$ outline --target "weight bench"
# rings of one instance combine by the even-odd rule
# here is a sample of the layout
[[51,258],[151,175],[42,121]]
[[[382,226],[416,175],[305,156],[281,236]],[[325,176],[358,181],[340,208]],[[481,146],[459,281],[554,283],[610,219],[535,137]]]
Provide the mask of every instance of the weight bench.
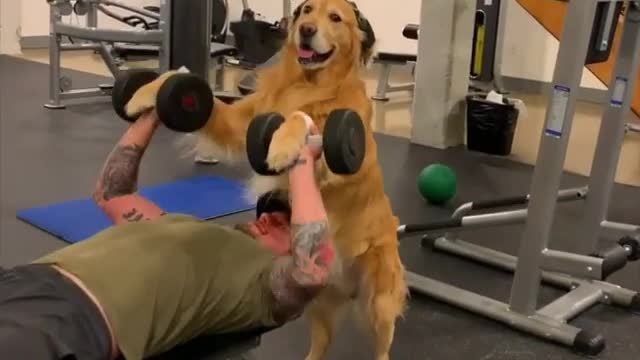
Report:
[[415,86],[414,82],[397,84],[390,84],[389,79],[392,66],[402,66],[417,62],[417,55],[411,54],[394,53],[386,52],[378,52],[373,62],[381,65],[381,70],[379,75],[377,89],[375,95],[371,97],[373,100],[384,101],[388,101],[389,99],[387,95],[389,92],[408,91],[413,91]]
[[199,337],[183,345],[177,347],[167,352],[148,359],[149,360],[219,360],[246,359],[249,351],[258,347],[261,342],[261,336],[272,329],[263,328],[253,331],[226,334],[220,335]]
[[633,123],[629,123],[625,125],[625,133],[632,132],[636,133],[640,133],[640,125],[632,124]]
[[[154,45],[125,43],[115,43],[113,49],[113,54],[120,59],[131,61],[140,60],[146,60],[152,58],[157,58],[159,55],[159,47]],[[216,70],[211,81],[214,85],[214,90],[222,90],[224,87],[224,62],[225,57],[232,57],[237,55],[238,51],[236,47],[227,44],[212,42],[210,46],[211,50],[210,55],[216,67]]]
[[[415,84],[414,82],[398,84],[390,84],[389,79],[392,66],[403,66],[409,64],[415,65],[417,58],[416,54],[397,53],[387,52],[378,52],[373,62],[380,64],[381,68],[376,93],[372,98],[373,100],[384,101],[388,101],[389,99],[387,95],[389,92],[408,91],[413,91]],[[407,24],[403,30],[403,37],[416,40],[419,32],[419,26],[415,24]]]

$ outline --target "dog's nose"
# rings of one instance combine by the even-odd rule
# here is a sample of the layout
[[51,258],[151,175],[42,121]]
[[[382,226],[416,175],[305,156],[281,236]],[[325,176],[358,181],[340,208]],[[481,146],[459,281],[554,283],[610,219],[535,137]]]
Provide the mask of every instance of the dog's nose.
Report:
[[300,25],[299,30],[301,36],[307,38],[311,37],[316,34],[317,30],[317,28],[314,24],[308,23],[304,23]]

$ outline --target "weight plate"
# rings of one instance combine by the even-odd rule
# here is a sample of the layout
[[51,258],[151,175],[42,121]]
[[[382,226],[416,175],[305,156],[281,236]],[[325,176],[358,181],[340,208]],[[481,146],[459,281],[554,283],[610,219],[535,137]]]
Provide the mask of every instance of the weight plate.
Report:
[[68,16],[72,14],[73,10],[73,5],[68,1],[64,2],[57,5],[59,10],[59,14],[63,16]]
[[246,149],[249,162],[254,171],[261,175],[277,175],[277,173],[269,168],[266,162],[271,141],[273,134],[281,125],[285,120],[283,116],[278,113],[266,113],[255,117],[248,127],[246,138]]
[[328,118],[323,131],[323,146],[325,159],[330,170],[335,174],[350,175],[357,173],[362,165],[364,159],[366,148],[365,128],[359,115],[354,111],[345,109],[333,110]]
[[117,115],[127,121],[134,122],[138,116],[132,117],[127,116],[125,109],[131,98],[139,88],[155,80],[159,76],[156,72],[149,70],[136,69],[132,70],[122,71],[115,76],[115,80],[112,91],[112,105]]
[[84,0],[77,0],[74,5],[73,8],[74,12],[79,16],[83,16],[87,14],[88,14],[90,5]]
[[177,74],[168,78],[163,84],[159,90],[156,103],[158,116],[167,128],[179,132],[194,132],[204,127],[212,114],[214,103],[213,93],[208,83],[196,75],[192,74]]

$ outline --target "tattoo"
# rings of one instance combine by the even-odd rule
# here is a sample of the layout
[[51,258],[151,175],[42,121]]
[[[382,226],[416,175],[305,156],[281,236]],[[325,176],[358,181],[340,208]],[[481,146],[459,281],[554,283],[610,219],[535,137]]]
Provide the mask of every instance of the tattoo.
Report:
[[324,283],[328,274],[328,267],[329,265],[327,260],[321,251],[325,246],[328,233],[328,226],[324,220],[319,222],[312,222],[300,225],[296,224],[292,224],[293,239],[293,253],[294,263],[296,267],[295,278],[302,285],[306,284],[310,285]]
[[331,265],[334,255],[333,247],[328,238],[328,224],[324,221],[296,225],[292,225],[292,231],[294,235],[293,246],[293,256],[279,258],[272,269],[270,281],[272,293],[275,299],[274,314],[276,321],[288,321],[297,317],[301,314],[305,307],[327,283]]
[[144,148],[134,144],[130,145],[120,145],[114,149],[106,163],[102,173],[101,182],[103,188],[102,195],[103,199],[107,201],[116,197],[133,193],[136,191],[139,165],[144,151]]
[[[135,208],[128,212],[125,212],[122,216],[122,218],[128,222],[137,222],[143,220],[147,221],[152,220],[148,217],[144,217],[146,216]],[[166,212],[163,212],[159,215],[162,216],[166,215]]]

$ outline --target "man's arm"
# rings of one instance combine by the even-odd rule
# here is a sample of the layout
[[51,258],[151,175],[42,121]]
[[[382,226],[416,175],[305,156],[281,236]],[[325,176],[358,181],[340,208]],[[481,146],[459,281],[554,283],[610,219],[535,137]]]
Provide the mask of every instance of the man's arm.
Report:
[[97,203],[116,224],[154,219],[163,215],[164,211],[155,204],[136,193],[139,168],[142,157],[158,125],[158,121],[154,112],[148,112],[139,117],[136,122],[132,123],[108,157],[100,174],[93,197]]
[[335,252],[328,226],[327,216],[314,172],[316,155],[305,150],[289,173],[290,186],[289,194],[292,204],[292,256],[279,259],[271,274],[271,287],[277,304],[273,314],[280,320],[285,321],[298,315],[309,301],[313,299],[327,284],[331,266],[335,256]]

